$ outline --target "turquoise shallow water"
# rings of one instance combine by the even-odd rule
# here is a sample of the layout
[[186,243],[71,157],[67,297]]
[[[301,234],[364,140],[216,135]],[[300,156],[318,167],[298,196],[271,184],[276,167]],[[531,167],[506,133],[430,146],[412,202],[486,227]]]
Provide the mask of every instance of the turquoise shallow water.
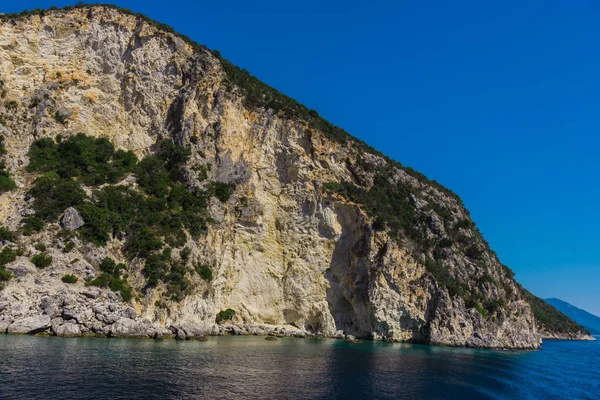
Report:
[[516,352],[445,348],[373,342],[350,344],[340,340],[284,338],[274,342],[265,341],[263,337],[215,337],[206,342],[156,341],[152,340],[75,338],[71,339],[0,335],[0,399],[115,399],[224,398],[247,399],[265,398],[282,399],[390,399],[395,398],[418,399],[422,398],[457,399],[495,398],[526,399],[600,399],[600,342],[545,341],[542,351]]

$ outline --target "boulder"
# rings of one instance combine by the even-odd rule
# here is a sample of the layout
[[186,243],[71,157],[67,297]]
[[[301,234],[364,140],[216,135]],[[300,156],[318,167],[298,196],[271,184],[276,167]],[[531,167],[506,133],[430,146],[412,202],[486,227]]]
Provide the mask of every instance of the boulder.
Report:
[[158,327],[154,329],[156,330],[155,337],[157,339],[170,339],[174,338],[174,334],[168,329],[164,327]]
[[81,327],[77,324],[68,322],[62,325],[56,327],[54,331],[57,336],[66,337],[73,336],[77,336],[81,335]]
[[70,207],[65,210],[61,219],[60,223],[63,229],[71,231],[75,230],[79,228],[84,225],[83,219],[75,208]]
[[80,292],[81,295],[89,299],[94,299],[98,298],[101,294],[102,293],[100,289],[96,288],[91,288],[93,289],[90,289]]
[[60,325],[64,324],[65,321],[64,321],[62,317],[56,317],[51,320],[51,330],[55,333]]
[[16,263],[18,264],[12,264],[14,265],[7,266],[7,269],[11,271],[16,278],[20,278],[32,273],[34,273],[37,271],[35,267],[32,266],[34,265],[29,263],[29,264],[21,262]]
[[147,338],[148,337],[154,337],[155,332],[152,326],[149,322],[143,321],[135,321],[129,318],[121,318],[112,325],[110,329],[111,336],[118,337],[130,338],[141,337]]
[[184,330],[182,329],[177,329],[176,338],[179,340],[186,340],[186,334]]
[[192,339],[199,339],[204,337],[204,331],[199,328],[196,327],[189,324],[183,324],[180,329],[181,330],[185,331],[185,338],[189,340]]
[[74,309],[70,308],[64,308],[62,312],[62,318],[66,320],[68,320],[73,319],[76,312]]
[[51,327],[51,317],[48,315],[37,315],[19,319],[14,321],[9,327],[8,325],[7,333],[29,333],[31,334],[41,332]]
[[45,308],[43,308],[45,314],[49,315],[51,318],[55,318],[61,315],[61,311],[59,307],[56,303],[50,303],[52,304],[48,304]]

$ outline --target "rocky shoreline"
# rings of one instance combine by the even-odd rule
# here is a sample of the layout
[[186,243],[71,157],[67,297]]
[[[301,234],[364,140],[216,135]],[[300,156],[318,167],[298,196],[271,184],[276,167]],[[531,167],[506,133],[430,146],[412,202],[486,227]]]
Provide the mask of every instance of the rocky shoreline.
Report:
[[[187,324],[174,324],[168,328],[155,325],[146,320],[135,320],[127,318],[122,318],[116,321],[108,331],[87,332],[74,322],[65,322],[61,324],[59,319],[49,320],[47,315],[38,315],[16,320],[9,324],[7,319],[0,319],[0,334],[26,334],[38,336],[77,337],[120,338],[129,338],[163,340],[167,339],[180,340],[191,340],[206,341],[208,337],[229,336],[263,336],[268,340],[275,340],[282,337],[305,338],[322,338],[346,340],[350,343],[364,343],[352,335],[339,331],[333,336],[312,333],[292,326],[285,326],[262,324],[258,325],[238,324],[231,323],[220,325],[215,324],[209,332]],[[551,334],[545,333],[542,338],[546,340],[589,341],[598,340],[589,334]],[[500,348],[495,350],[524,350],[522,349],[514,349]]]
[[[289,325],[239,323],[228,321],[219,324],[202,321],[161,319],[161,309],[154,310],[152,320],[141,314],[131,305],[124,303],[118,294],[94,287],[82,287],[77,290],[69,287],[51,294],[14,292],[6,293],[0,300],[0,333],[13,334],[27,334],[66,337],[99,337],[198,340],[206,340],[208,336],[239,335],[277,337],[294,337],[299,338],[314,337],[344,339],[350,342],[358,342],[356,337],[341,330],[336,331],[333,335],[312,332]],[[583,334],[560,335],[544,332],[542,336],[546,339],[567,340],[596,340],[590,336]],[[386,338],[375,340],[394,341]]]
[[540,331],[540,335],[543,340],[559,340],[582,341],[595,341],[598,340],[591,335],[584,333],[580,332],[574,333],[564,333],[552,332]]

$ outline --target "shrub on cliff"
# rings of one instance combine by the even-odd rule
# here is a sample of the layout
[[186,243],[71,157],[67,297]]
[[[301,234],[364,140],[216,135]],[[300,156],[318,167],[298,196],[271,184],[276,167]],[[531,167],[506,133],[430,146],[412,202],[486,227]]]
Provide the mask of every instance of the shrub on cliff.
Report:
[[186,276],[188,269],[182,261],[173,259],[171,249],[167,247],[162,252],[152,254],[147,258],[144,270],[147,277],[147,282],[148,286],[155,286],[161,281],[165,283],[167,287],[167,291],[173,301],[180,301],[187,292],[190,287],[190,283]]
[[76,208],[81,214],[85,223],[80,229],[82,236],[88,241],[100,246],[104,246],[110,239],[110,235],[112,232],[112,220],[118,218],[118,216],[113,215],[113,213],[106,209],[101,208],[91,204],[82,204]]
[[37,217],[46,220],[56,219],[66,208],[79,205],[87,198],[86,194],[78,182],[70,179],[62,179],[56,174],[51,172],[37,179],[29,192],[34,198],[33,207]]
[[[4,160],[0,160],[0,194],[14,189],[17,187],[13,179],[11,178],[9,173],[6,169]],[[0,135],[0,156],[4,156],[7,152],[4,143],[4,137]]]
[[0,266],[0,289],[3,289],[6,283],[7,282],[13,278],[13,275],[11,271],[7,270],[6,270],[4,266]]
[[217,314],[216,319],[216,323],[221,323],[225,321],[232,320],[235,315],[235,311],[233,309],[229,308],[221,311]]
[[99,267],[102,272],[98,277],[90,281],[86,282],[86,285],[90,285],[100,287],[109,288],[114,292],[120,293],[124,301],[129,302],[133,296],[133,291],[131,287],[127,282],[126,279],[121,277],[121,273],[126,269],[126,265],[121,263],[117,264],[113,259],[107,257],[100,263]]
[[0,193],[3,193],[12,190],[16,188],[16,185],[13,179],[10,178],[9,173],[10,172],[6,171],[0,164]]
[[26,218],[22,220],[23,226],[23,235],[27,236],[31,235],[36,232],[38,232],[42,230],[44,226],[44,221],[40,218],[36,216],[32,216]]
[[394,184],[382,173],[375,176],[373,184],[369,190],[349,182],[327,182],[324,187],[327,191],[341,195],[348,200],[362,205],[376,222],[375,230],[387,229],[391,236],[398,238],[406,236],[415,241],[420,243],[424,234],[417,229],[418,222],[414,206],[411,202],[409,188],[400,184]]
[[79,178],[87,185],[97,185],[109,182],[114,183],[118,182],[125,174],[134,170],[137,160],[133,152],[117,151],[107,138],[94,138],[80,133],[57,144],[53,139],[44,138],[34,142],[30,148],[29,155],[30,163],[27,169],[32,172],[55,172],[62,178]]
[[9,247],[4,247],[0,254],[0,289],[2,289],[7,281],[13,278],[13,273],[5,268],[6,264],[15,260],[17,256],[16,251]]
[[13,241],[15,240],[14,233],[12,232],[7,228],[3,226],[0,226],[0,240],[7,241]]
[[[32,144],[29,153],[30,161],[28,171],[45,173],[36,180],[29,194],[34,197],[33,207],[36,214],[24,221],[24,229],[28,235],[43,228],[43,220],[54,220],[68,207],[74,206],[80,212],[85,224],[76,231],[83,239],[102,247],[113,237],[125,241],[124,251],[130,259],[140,257],[147,260],[145,270],[149,286],[156,286],[160,280],[165,282],[174,299],[179,299],[188,289],[189,283],[185,276],[188,271],[185,265],[167,257],[161,251],[165,244],[175,249],[184,246],[189,236],[197,238],[206,231],[208,219],[207,205],[210,195],[225,203],[232,196],[235,186],[220,182],[209,182],[206,190],[188,188],[185,166],[190,158],[190,150],[166,140],[159,143],[157,153],[146,157],[139,162],[131,152],[116,151],[110,141],[79,134],[64,140],[40,139]],[[125,186],[111,186],[130,172],[135,172],[139,190]],[[119,285],[120,281],[109,273],[91,283],[104,286]],[[94,191],[89,199],[81,184],[88,186],[104,184],[102,189]]]
[[70,284],[73,284],[77,282],[78,280],[78,278],[74,275],[70,274],[66,274],[61,278],[62,282]]
[[209,186],[209,193],[224,203],[228,201],[232,194],[235,189],[233,185],[221,182],[212,182]]
[[207,265],[203,264],[197,264],[193,267],[201,278],[207,281],[212,281],[213,276],[211,268]]
[[17,253],[14,249],[5,246],[0,253],[0,266],[3,266],[11,262],[16,260],[17,254]]
[[47,267],[52,264],[52,257],[49,255],[45,253],[40,253],[32,257],[31,261],[37,268],[42,269],[43,269]]

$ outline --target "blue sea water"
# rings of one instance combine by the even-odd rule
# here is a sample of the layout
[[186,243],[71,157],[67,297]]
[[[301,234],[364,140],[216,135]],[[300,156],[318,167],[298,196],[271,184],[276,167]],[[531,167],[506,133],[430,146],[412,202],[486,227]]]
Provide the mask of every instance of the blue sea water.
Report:
[[217,399],[479,399],[600,399],[600,342],[545,341],[541,351],[493,351],[372,342],[352,344],[340,340],[283,338],[277,341],[265,341],[263,337],[215,337],[206,342],[163,341],[128,339],[64,338],[0,335],[0,399]]

